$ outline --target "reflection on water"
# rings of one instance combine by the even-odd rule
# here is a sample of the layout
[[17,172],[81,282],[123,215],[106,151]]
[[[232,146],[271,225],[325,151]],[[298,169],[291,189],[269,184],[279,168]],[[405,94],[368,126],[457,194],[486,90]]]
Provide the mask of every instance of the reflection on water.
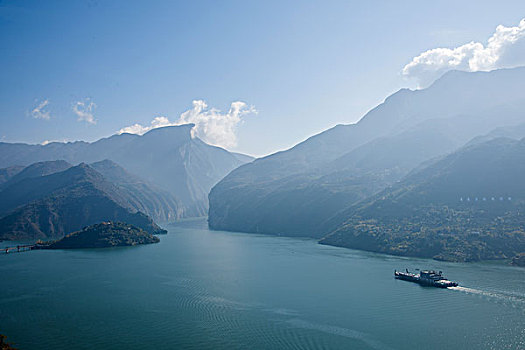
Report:
[[[99,250],[59,251],[38,251],[0,257],[0,274],[2,281],[0,292],[0,330],[22,349],[141,349],[145,346],[157,349],[334,349],[345,348],[368,349],[441,349],[450,347],[465,349],[525,348],[525,270],[498,263],[458,264],[421,259],[394,257],[319,245],[313,240],[207,231],[205,220],[200,220],[169,227],[169,235],[161,237],[161,243],[147,246]],[[424,287],[393,278],[393,270],[422,268],[441,270],[451,279],[459,282],[461,286],[446,290]]]

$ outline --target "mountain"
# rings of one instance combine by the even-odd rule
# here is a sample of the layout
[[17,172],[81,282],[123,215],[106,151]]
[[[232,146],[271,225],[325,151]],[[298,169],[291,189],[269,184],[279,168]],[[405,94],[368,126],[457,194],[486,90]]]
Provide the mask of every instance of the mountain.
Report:
[[467,145],[471,145],[484,142],[496,138],[503,137],[515,139],[519,140],[525,137],[525,123],[520,124],[509,127],[499,127],[484,135],[481,135],[474,138]]
[[166,233],[155,224],[151,218],[134,208],[132,203],[127,200],[127,195],[116,186],[109,182],[98,172],[83,162],[82,164],[49,175],[26,178],[14,183],[0,192],[0,239],[37,239],[58,238],[89,225],[105,221],[119,221],[131,224],[151,233]]
[[9,167],[0,169],[0,186],[1,186],[10,179],[24,169],[24,166],[13,166]]
[[276,153],[241,166],[230,173],[210,191],[209,227],[214,229],[321,238],[340,224],[336,219],[339,212],[343,212],[358,202],[394,184],[415,169],[422,163],[456,150],[477,136],[487,134],[497,128],[513,126],[524,123],[525,91],[521,88],[525,77],[525,67],[484,72],[471,73],[455,71],[449,72],[426,89],[414,91],[403,89],[390,96],[381,104],[366,114],[358,123],[350,125],[340,125],[314,136],[286,151]]
[[233,152],[229,152],[233,155],[242,163],[248,163],[252,162],[255,158],[251,156],[239,153]]
[[467,146],[411,174],[397,184],[358,204],[353,208],[347,221],[326,237],[320,243],[392,254],[435,258],[444,260],[463,261],[508,258],[525,251],[525,177],[525,139],[496,138],[488,141]]
[[[89,164],[91,168],[103,175],[105,179],[118,187],[128,203],[135,209],[151,217],[154,221],[165,222],[173,221],[179,219],[183,216],[182,209],[182,205],[172,194],[146,182],[137,176],[130,173],[116,163],[109,160],[102,161]],[[26,178],[39,177],[48,175],[65,170],[71,167],[71,164],[62,160],[35,163],[25,167],[16,167],[0,169],[0,174],[5,173],[14,168],[17,172],[2,183],[0,183],[0,190],[4,189]]]
[[12,176],[6,181],[0,185],[0,189],[8,187],[24,179],[28,178],[44,176],[63,171],[71,167],[72,165],[65,161],[61,160],[52,161],[38,162],[22,168],[21,170]]
[[132,206],[135,209],[148,215],[154,220],[158,222],[170,222],[179,219],[183,216],[183,206],[177,198],[170,193],[146,182],[138,177],[128,172],[113,161],[107,160],[91,163],[90,167],[102,174],[106,180],[117,186],[126,199]]
[[36,162],[51,161],[60,159],[76,165],[81,162],[92,163],[108,159],[118,164],[129,172],[139,177],[148,183],[170,193],[180,202],[179,214],[186,217],[206,215],[208,207],[207,195],[212,187],[232,170],[252,158],[233,154],[221,148],[209,145],[197,138],[191,138],[192,124],[154,129],[143,135],[121,134],[102,139],[92,143],[80,142],[59,143],[55,142],[43,145],[0,143],[0,167],[8,167],[16,165],[28,165]]

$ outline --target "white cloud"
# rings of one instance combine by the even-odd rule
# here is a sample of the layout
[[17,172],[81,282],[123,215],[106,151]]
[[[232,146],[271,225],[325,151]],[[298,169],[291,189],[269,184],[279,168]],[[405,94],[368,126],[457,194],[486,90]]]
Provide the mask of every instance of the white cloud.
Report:
[[209,109],[204,100],[193,100],[193,108],[183,112],[176,121],[171,121],[166,117],[163,116],[154,118],[149,125],[144,126],[140,124],[135,124],[121,129],[118,133],[130,133],[142,135],[150,130],[161,127],[187,124],[192,123],[196,125],[192,130],[192,136],[197,137],[210,144],[226,148],[235,147],[237,144],[237,138],[236,131],[237,127],[242,121],[242,117],[248,114],[253,114],[257,113],[256,109],[252,106],[248,106],[245,102],[237,101],[232,103],[228,112],[224,113],[217,109],[213,108]]
[[32,109],[31,114],[33,118],[40,119],[49,120],[51,116],[49,111],[47,111],[47,106],[49,105],[49,101],[50,100],[46,99],[38,103],[37,106]]
[[91,124],[96,124],[96,120],[94,116],[94,111],[97,107],[95,103],[88,98],[80,101],[75,102],[72,107],[73,111],[78,117],[77,121],[84,121]]
[[65,143],[69,142],[69,141],[65,139],[60,139],[62,140],[46,140],[41,143],[41,145],[45,146],[46,145],[50,144],[51,143]]
[[482,43],[473,41],[455,48],[437,48],[426,51],[413,58],[411,62],[404,67],[402,71],[403,75],[407,77],[416,79],[420,85],[425,86],[429,84],[446,71],[455,69],[474,72],[475,71],[487,71],[499,68],[513,67],[525,64],[525,18],[519,22],[518,26],[512,27],[506,27],[502,25],[498,25],[495,32],[487,41],[486,46]]
[[148,131],[156,128],[168,126],[178,125],[178,124],[170,122],[167,117],[161,116],[159,117],[155,117],[151,122],[149,126],[144,126],[138,123],[121,129],[119,130],[119,134],[125,133],[136,134],[142,135]]

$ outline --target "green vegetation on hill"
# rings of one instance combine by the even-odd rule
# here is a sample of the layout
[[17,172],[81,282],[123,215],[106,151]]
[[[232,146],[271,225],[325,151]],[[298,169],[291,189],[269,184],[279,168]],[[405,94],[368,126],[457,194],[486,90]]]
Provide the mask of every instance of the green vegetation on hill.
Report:
[[45,249],[71,249],[94,248],[102,248],[122,246],[133,246],[143,244],[159,243],[159,238],[137,227],[126,223],[116,222],[104,222],[86,227],[79,231],[67,235],[63,238],[48,245]]
[[398,255],[406,255],[456,261],[469,261],[510,258],[525,251],[525,182],[525,139],[520,141],[500,138],[466,147],[415,172],[399,183],[354,207],[345,223],[321,240],[321,244],[326,244]]
[[474,209],[462,209],[431,205],[421,207],[413,212],[412,216],[389,220],[380,219],[353,217],[341,227],[320,241],[324,244],[396,255],[420,257],[451,261],[474,261],[496,259],[508,259],[520,252],[525,250],[525,229],[520,212],[524,212],[525,206],[520,209],[513,208],[498,215],[489,215],[488,210],[480,208]]

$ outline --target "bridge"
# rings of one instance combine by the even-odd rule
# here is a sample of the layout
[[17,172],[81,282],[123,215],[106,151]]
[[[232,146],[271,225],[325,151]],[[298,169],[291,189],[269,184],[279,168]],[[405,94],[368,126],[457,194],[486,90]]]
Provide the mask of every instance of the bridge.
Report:
[[22,252],[29,251],[35,248],[37,246],[34,244],[30,244],[28,245],[20,245],[8,247],[5,247],[1,249],[1,252],[5,254],[12,253]]

